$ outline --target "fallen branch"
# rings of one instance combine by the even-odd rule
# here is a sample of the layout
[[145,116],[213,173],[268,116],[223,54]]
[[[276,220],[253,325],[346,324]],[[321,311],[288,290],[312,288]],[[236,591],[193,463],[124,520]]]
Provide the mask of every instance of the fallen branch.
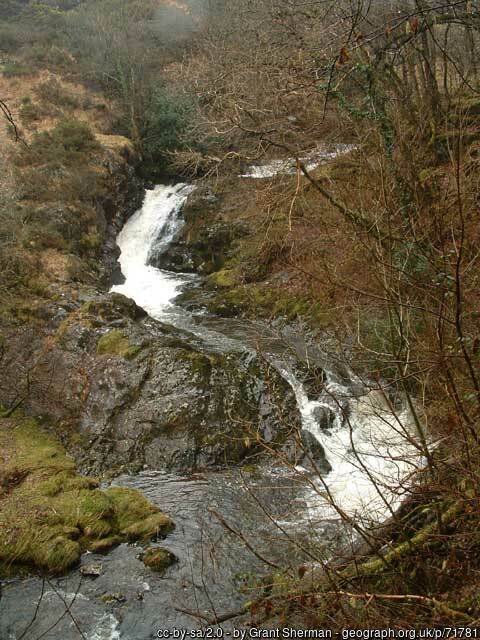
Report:
[[[13,129],[15,137],[15,143],[22,139],[14,118],[7,104],[4,100],[0,100],[0,112],[11,126]],[[22,140],[24,143],[26,142]]]
[[245,605],[240,609],[236,610],[220,615],[216,615],[213,617],[208,616],[204,614],[186,609],[176,607],[175,609],[176,611],[204,621],[210,626],[214,626],[232,619],[239,617],[248,613],[249,609],[247,605]]
[[[436,520],[422,529],[410,539],[394,547],[382,556],[382,560],[376,559],[367,562],[363,564],[356,564],[347,568],[340,572],[340,577],[348,580],[357,577],[366,577],[375,575],[384,571],[386,567],[402,558],[415,548],[427,543],[429,539],[437,530],[440,523]],[[442,514],[441,521],[442,526],[451,522],[462,509],[463,505],[460,501],[454,503]]]
[[12,414],[22,405],[25,400],[25,398],[21,398],[23,399],[18,400],[12,407],[4,412],[0,412],[0,418],[4,419],[7,418],[11,417]]
[[462,612],[449,607],[444,603],[434,598],[420,595],[410,594],[396,594],[360,593],[353,593],[345,591],[341,591],[337,592],[331,592],[331,595],[341,595],[356,599],[365,599],[367,602],[366,606],[368,606],[375,600],[400,601],[409,601],[422,603],[432,607],[440,612],[455,618],[461,619],[466,622],[471,622],[471,618]]

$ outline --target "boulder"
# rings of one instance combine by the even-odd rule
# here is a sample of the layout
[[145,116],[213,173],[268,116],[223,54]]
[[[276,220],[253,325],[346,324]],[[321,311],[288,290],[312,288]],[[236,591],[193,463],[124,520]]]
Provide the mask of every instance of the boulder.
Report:
[[163,574],[172,565],[178,561],[177,557],[173,553],[166,549],[159,547],[150,547],[140,557],[145,566],[158,573]]
[[311,471],[318,472],[324,475],[328,474],[332,468],[326,457],[324,449],[321,444],[312,433],[304,429],[299,429],[297,433],[289,436],[282,448],[282,455],[293,465],[299,465]]
[[290,387],[260,355],[253,353],[212,353],[202,346],[198,338],[186,332],[144,317],[144,312],[132,301],[119,294],[109,294],[91,299],[67,315],[47,336],[28,328],[9,339],[4,366],[0,372],[0,402],[7,406],[25,394],[25,408],[54,422],[59,435],[81,465],[82,470],[95,473],[116,472],[129,468],[146,466],[153,469],[186,471],[240,462],[250,455],[259,454],[265,442],[270,447],[280,445],[299,422],[299,415],[294,395]]

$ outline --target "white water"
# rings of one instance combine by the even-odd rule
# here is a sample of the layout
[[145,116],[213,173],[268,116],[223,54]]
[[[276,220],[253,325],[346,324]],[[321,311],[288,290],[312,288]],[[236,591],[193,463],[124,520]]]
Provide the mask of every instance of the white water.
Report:
[[119,260],[125,280],[124,284],[114,286],[112,290],[131,298],[151,316],[157,319],[164,317],[173,299],[178,293],[179,287],[187,282],[188,278],[147,265],[150,252],[157,240],[161,240],[163,247],[167,246],[181,226],[182,222],[179,216],[181,209],[193,187],[185,184],[178,184],[174,186],[159,185],[152,190],[147,190],[142,208],[128,220],[116,239],[121,252]]
[[[246,173],[242,174],[240,178],[262,179],[271,178],[280,175],[291,175],[297,173],[296,160],[292,158],[284,160],[274,160],[269,163],[262,165],[254,165],[250,166]],[[305,165],[308,171],[312,171],[328,161],[353,150],[355,146],[344,144],[338,144],[332,147],[320,147],[310,151],[301,154],[300,159]]]
[[[366,524],[382,521],[398,507],[408,487],[408,477],[423,463],[414,443],[411,417],[406,410],[393,414],[380,391],[373,391],[359,398],[353,397],[351,391],[330,379],[321,398],[311,401],[302,385],[287,366],[273,357],[275,366],[294,390],[301,415],[303,428],[313,434],[323,447],[333,470],[322,480],[315,479],[307,497],[309,518],[313,521],[340,519],[334,504],[351,517]],[[121,250],[120,263],[126,282],[112,289],[132,298],[154,318],[166,320],[178,327],[187,328],[198,336],[212,343],[217,342],[221,348],[242,346],[240,341],[211,330],[201,324],[197,326],[190,315],[172,304],[180,286],[187,281],[187,277],[157,269],[147,264],[152,247],[167,247],[182,224],[180,211],[193,187],[181,184],[175,186],[159,186],[147,192],[143,207],[125,225],[118,237],[118,244]],[[314,412],[323,407],[329,407],[336,415],[333,427],[327,431],[321,429]]]
[[[412,474],[424,464],[414,435],[413,420],[409,410],[405,408],[394,413],[380,390],[373,390],[355,399],[348,388],[327,379],[322,399],[310,401],[303,387],[288,370],[284,370],[285,377],[293,388],[302,417],[302,427],[313,434],[323,447],[332,470],[323,481],[315,481],[307,501],[310,519],[317,524],[322,521],[339,519],[339,509],[364,527],[380,522],[389,517],[400,505],[408,490]],[[321,429],[315,417],[315,410],[325,408],[335,411],[336,416],[332,428],[328,430]]]

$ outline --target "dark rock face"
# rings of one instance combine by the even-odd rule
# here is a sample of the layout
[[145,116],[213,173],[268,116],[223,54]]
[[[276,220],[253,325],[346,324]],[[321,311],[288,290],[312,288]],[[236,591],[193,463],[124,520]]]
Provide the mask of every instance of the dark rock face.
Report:
[[[47,336],[27,329],[8,339],[5,365],[0,373],[0,402],[11,406],[17,397],[25,397],[25,408],[55,421],[59,434],[85,470],[96,472],[119,469],[123,465],[144,466],[157,469],[192,469],[238,462],[262,450],[262,441],[274,446],[281,443],[292,429],[298,428],[299,418],[293,393],[285,381],[261,358],[254,354],[214,354],[195,346],[195,339],[185,332],[151,321],[133,301],[117,293],[93,298],[66,315],[60,314],[61,321]],[[18,358],[26,365],[23,371],[17,367]]]
[[310,467],[323,473],[328,473],[332,469],[326,458],[324,449],[312,433],[302,429],[301,434],[302,446],[303,454],[300,460],[300,463],[308,468]]
[[298,380],[301,381],[307,394],[309,400],[317,400],[322,392],[326,379],[325,373],[321,367],[312,363],[311,364],[303,363],[297,363],[295,367],[295,373]]
[[197,270],[194,259],[189,247],[183,241],[178,241],[172,243],[165,251],[155,254],[155,252],[152,253],[149,263],[160,269],[163,269],[177,273],[193,273]]
[[282,454],[288,461],[291,465],[300,465],[310,471],[324,475],[328,474],[332,468],[326,457],[324,449],[312,433],[304,429],[300,429],[294,436],[292,433],[285,443],[282,448]]
[[176,272],[182,272],[186,273],[197,272],[204,274],[210,274],[222,267],[233,242],[249,232],[248,228],[244,222],[240,221],[236,224],[217,221],[208,225],[203,225],[193,239],[176,238],[165,251],[158,253],[152,252],[149,262],[152,266]]
[[316,407],[313,412],[317,423],[323,431],[327,431],[332,428],[336,416],[334,412],[331,408],[325,407]]
[[105,240],[103,246],[101,283],[105,286],[112,282],[119,283],[124,282],[118,263],[119,249],[116,243],[116,237],[126,221],[130,217],[142,206],[145,190],[142,180],[138,177],[132,164],[116,154],[109,154],[103,164],[108,176],[108,188],[99,200],[97,206],[99,222],[103,228]]

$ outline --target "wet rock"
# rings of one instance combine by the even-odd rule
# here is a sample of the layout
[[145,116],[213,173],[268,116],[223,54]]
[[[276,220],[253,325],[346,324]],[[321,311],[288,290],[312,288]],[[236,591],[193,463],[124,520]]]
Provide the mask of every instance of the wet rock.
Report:
[[300,463],[305,466],[313,468],[317,467],[319,471],[326,474],[332,470],[332,468],[327,459],[325,453],[324,448],[312,433],[306,430],[302,430],[301,434],[303,454]]
[[230,222],[216,221],[208,225],[202,225],[195,237],[190,239],[178,238],[165,250],[157,252],[153,251],[149,259],[149,263],[158,268],[187,273],[198,272],[207,275],[221,269],[232,244],[237,239],[249,233],[249,229],[244,221]]
[[26,407],[37,415],[45,415],[58,424],[57,433],[81,465],[82,470],[90,473],[117,472],[122,468],[143,465],[154,469],[191,471],[204,467],[216,467],[238,462],[263,451],[263,445],[280,446],[293,426],[300,422],[297,406],[292,389],[263,358],[253,353],[210,353],[195,336],[161,323],[151,321],[133,301],[119,294],[109,294],[92,299],[68,315],[46,340],[38,330],[31,329],[8,341],[9,354],[0,373],[0,401],[8,407],[28,383]]
[[335,419],[335,413],[332,409],[328,407],[319,406],[314,408],[313,415],[316,422],[322,431],[327,431],[333,427]]
[[149,263],[160,269],[163,269],[177,273],[195,273],[197,268],[192,255],[187,245],[183,242],[179,241],[180,242],[174,242],[165,250],[157,254],[153,253],[150,258]]
[[101,280],[103,284],[110,283],[114,274],[118,271],[117,259],[119,254],[119,250],[116,244],[116,236],[128,218],[140,208],[144,197],[144,184],[136,175],[133,165],[120,153],[109,153],[103,164],[103,169],[106,175],[108,186],[98,204],[99,217],[103,224],[103,230],[104,242],[102,250],[102,267]]
[[85,303],[83,312],[97,316],[100,320],[123,321],[126,317],[135,320],[147,317],[146,311],[140,307],[131,299],[119,293],[111,293],[98,297]]
[[309,400],[318,400],[324,388],[326,380],[326,375],[323,369],[318,365],[311,363],[298,363],[295,367],[295,373],[297,378],[302,384]]
[[282,448],[282,455],[293,465],[300,465],[312,471],[321,473],[323,475],[329,474],[332,468],[326,457],[324,449],[321,444],[312,433],[302,428],[298,433],[289,437]]

